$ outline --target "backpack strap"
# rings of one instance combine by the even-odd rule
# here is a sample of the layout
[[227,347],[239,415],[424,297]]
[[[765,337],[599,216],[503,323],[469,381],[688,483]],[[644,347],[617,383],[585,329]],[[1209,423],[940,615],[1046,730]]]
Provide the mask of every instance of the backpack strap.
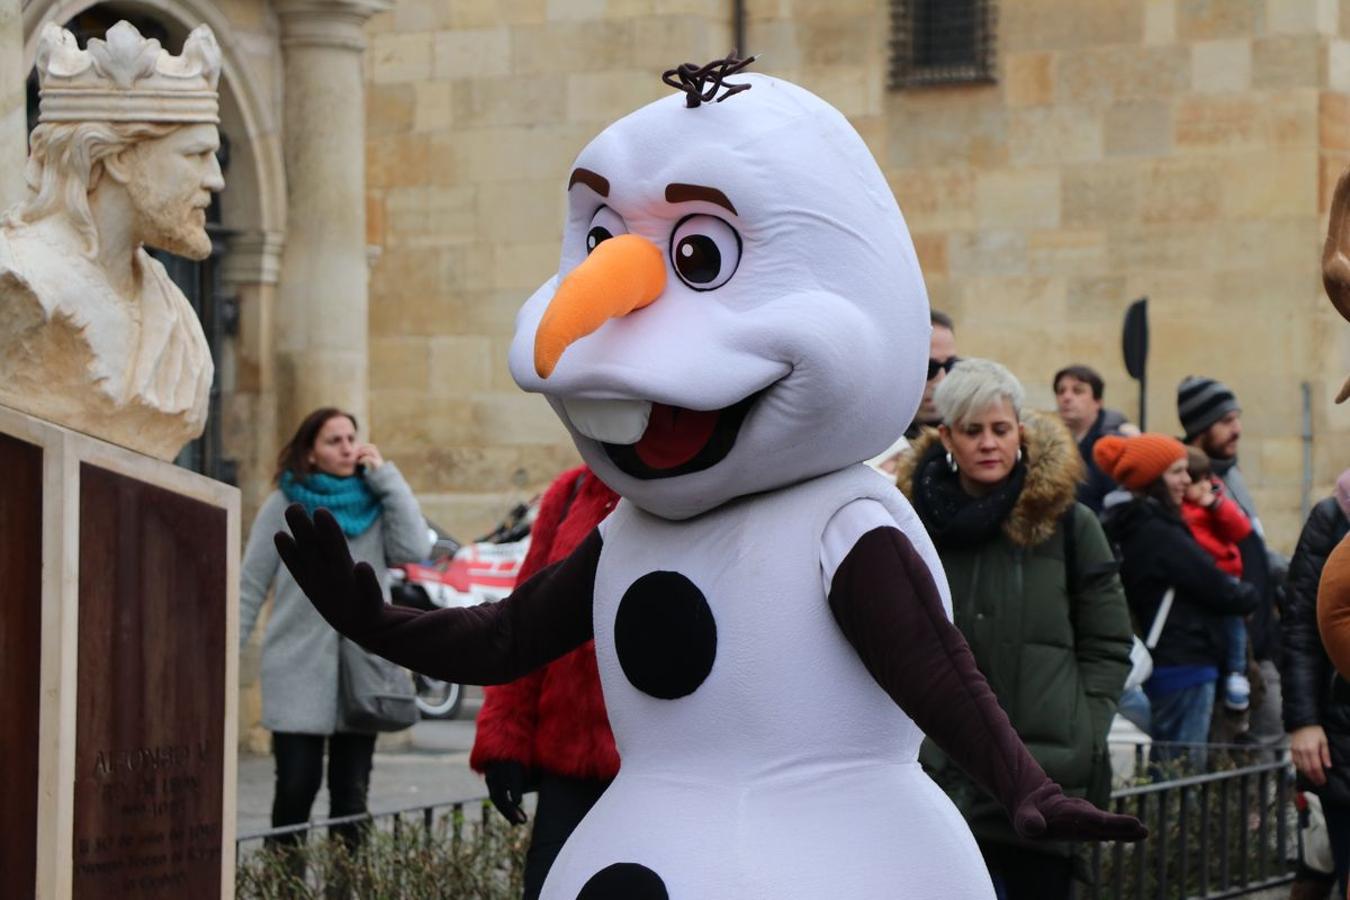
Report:
[[1078,503],[1073,503],[1062,518],[1064,536],[1063,543],[1066,583],[1072,599],[1081,587],[1081,578],[1112,574],[1119,571],[1119,550],[1112,542],[1110,546],[1114,554],[1111,558],[1093,566],[1085,573],[1079,570],[1077,553],[1076,520]]
[[1077,504],[1073,503],[1062,518],[1064,529],[1063,545],[1066,580],[1066,585],[1072,601],[1078,590],[1078,575],[1076,537],[1076,512]]

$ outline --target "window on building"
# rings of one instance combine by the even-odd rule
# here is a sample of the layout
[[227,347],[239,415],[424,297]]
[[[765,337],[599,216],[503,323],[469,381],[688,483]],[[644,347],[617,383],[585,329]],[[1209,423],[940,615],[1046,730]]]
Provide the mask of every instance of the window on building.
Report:
[[890,84],[892,88],[932,85],[991,82],[995,81],[996,15],[995,0],[891,0],[892,28],[890,66]]

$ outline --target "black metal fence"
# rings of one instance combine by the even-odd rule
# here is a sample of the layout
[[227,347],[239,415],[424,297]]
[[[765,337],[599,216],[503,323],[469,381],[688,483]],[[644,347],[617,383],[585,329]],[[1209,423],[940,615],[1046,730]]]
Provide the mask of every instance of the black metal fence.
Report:
[[1112,809],[1138,817],[1151,829],[1149,839],[1138,844],[1096,844],[1089,850],[1093,883],[1079,892],[1079,896],[1093,900],[1206,900],[1242,896],[1293,881],[1299,841],[1290,767],[1285,762],[1257,762],[1226,769],[1130,786],[1112,793]]
[[[1115,811],[1137,816],[1151,829],[1149,839],[1138,844],[1095,844],[1085,853],[1092,882],[1076,887],[1078,900],[1216,900],[1247,895],[1292,882],[1299,853],[1299,835],[1293,799],[1292,770],[1279,750],[1208,745],[1204,770],[1190,775],[1184,754],[1173,749],[1169,763],[1136,755],[1136,783],[1114,790],[1110,804]],[[395,846],[446,841],[458,844],[475,835],[504,829],[484,797],[415,806],[243,834],[235,843],[240,867],[268,842],[363,823],[367,829],[383,833]]]
[[396,839],[401,838],[409,825],[417,825],[419,838],[433,834],[438,821],[447,819],[461,828],[480,826],[490,811],[487,797],[483,796],[407,807],[383,811],[317,820],[295,825],[257,830],[236,837],[236,859],[243,859],[250,853],[262,848],[266,843],[289,837],[303,839],[316,832],[335,832],[345,826],[365,825],[366,827],[389,832]]

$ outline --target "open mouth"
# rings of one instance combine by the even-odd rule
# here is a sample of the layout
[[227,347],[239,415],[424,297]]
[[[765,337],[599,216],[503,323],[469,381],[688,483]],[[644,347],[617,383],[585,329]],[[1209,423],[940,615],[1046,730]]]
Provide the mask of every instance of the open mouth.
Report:
[[711,411],[697,411],[653,402],[647,427],[638,441],[631,444],[602,443],[607,455],[626,475],[645,480],[672,477],[702,471],[720,462],[734,446],[740,427],[758,395],[754,394],[731,406]]
[[575,428],[599,442],[612,462],[627,475],[644,480],[666,478],[702,471],[720,462],[733,448],[744,419],[760,394],[761,390],[730,406],[710,411],[694,410],[653,402],[617,401],[629,405],[620,415],[609,416],[603,424],[593,412],[589,417],[576,401],[564,401]]

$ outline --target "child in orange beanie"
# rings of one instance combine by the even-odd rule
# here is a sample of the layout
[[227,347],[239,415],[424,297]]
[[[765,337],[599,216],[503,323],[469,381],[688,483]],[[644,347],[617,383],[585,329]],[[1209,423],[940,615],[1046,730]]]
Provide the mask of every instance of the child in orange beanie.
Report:
[[[1120,485],[1133,493],[1143,493],[1156,484],[1173,465],[1187,458],[1185,445],[1170,436],[1153,433],[1145,433],[1130,437],[1108,435],[1098,441],[1093,450],[1094,461]],[[1174,508],[1179,508],[1182,496],[1179,492],[1170,505]]]
[[[1219,568],[1226,573],[1240,579],[1243,573],[1242,554],[1237,544],[1251,534],[1254,527],[1236,502],[1224,495],[1221,481],[1213,476],[1208,456],[1198,448],[1188,447],[1188,473],[1192,482],[1186,491],[1182,507],[1182,515],[1196,540],[1214,559]],[[1224,620],[1224,634],[1227,641],[1226,672],[1224,683],[1224,702],[1228,709],[1239,712],[1249,708],[1251,685],[1245,673],[1247,665],[1247,634],[1244,619],[1239,616],[1227,616]]]
[[1189,481],[1186,447],[1177,439],[1161,434],[1145,434],[1129,438],[1110,436],[1101,438],[1092,450],[1099,467],[1134,495],[1131,501],[1108,508],[1103,523],[1109,537],[1121,548],[1120,577],[1138,629],[1151,634],[1152,674],[1143,686],[1151,705],[1151,727],[1156,760],[1186,756],[1202,769],[1217,685],[1227,649],[1223,638],[1222,617],[1249,613],[1260,601],[1256,588],[1222,571],[1195,539],[1180,513]]

